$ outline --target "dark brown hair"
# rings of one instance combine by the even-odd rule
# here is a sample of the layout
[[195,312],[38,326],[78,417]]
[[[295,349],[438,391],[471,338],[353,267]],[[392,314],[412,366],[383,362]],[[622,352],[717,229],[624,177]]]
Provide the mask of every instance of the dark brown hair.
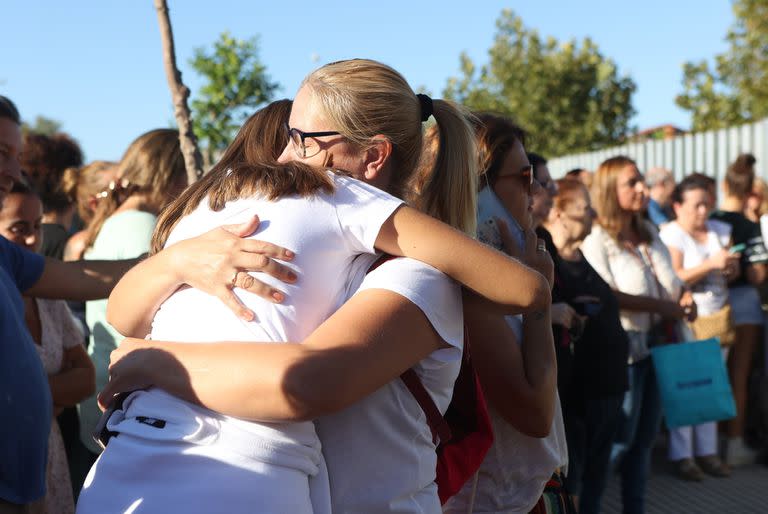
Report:
[[727,189],[727,194],[733,196],[744,199],[752,192],[755,175],[754,166],[756,162],[756,158],[751,154],[746,153],[738,156],[736,160],[729,166],[725,176],[725,182]]
[[[494,185],[498,177],[499,172],[508,153],[517,141],[524,147],[527,134],[522,128],[506,117],[491,113],[476,113],[472,121],[475,132],[479,165],[479,174],[487,179],[489,184]],[[480,189],[486,185],[486,180],[482,180],[477,184]]]
[[711,193],[713,183],[710,178],[698,173],[695,173],[687,176],[677,184],[671,196],[672,203],[682,204],[684,194],[689,191],[702,190]]
[[151,253],[157,253],[162,249],[170,233],[179,220],[192,212],[207,198],[210,208],[215,211],[223,210],[227,202],[259,194],[272,201],[289,194],[305,196],[321,191],[332,192],[333,183],[325,170],[312,168],[299,162],[278,164],[276,160],[289,139],[284,125],[289,118],[291,103],[288,99],[271,103],[258,111],[247,120],[220,160],[209,173],[189,187],[165,209],[160,216],[152,238]]
[[10,120],[17,125],[21,125],[21,121],[19,112],[17,108],[13,102],[8,98],[0,94],[0,118],[6,118]]
[[31,186],[39,195],[43,204],[44,212],[61,212],[71,206],[74,202],[74,198],[61,189],[61,178],[65,170],[69,167],[78,167],[82,165],[83,159],[82,151],[76,141],[66,134],[60,133],[51,136],[34,133],[26,133],[24,139],[23,150],[20,156],[20,164],[22,169],[27,175]]

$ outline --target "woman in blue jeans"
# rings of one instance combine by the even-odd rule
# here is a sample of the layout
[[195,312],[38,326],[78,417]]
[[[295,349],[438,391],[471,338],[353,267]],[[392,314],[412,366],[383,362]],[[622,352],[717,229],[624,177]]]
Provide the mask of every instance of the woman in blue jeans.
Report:
[[641,217],[646,203],[644,180],[633,160],[620,156],[603,161],[596,172],[591,190],[593,204],[597,214],[597,223],[580,248],[590,264],[615,292],[619,303],[622,326],[629,337],[629,389],[624,398],[623,413],[612,452],[613,461],[618,464],[622,477],[623,513],[636,514],[644,512],[645,486],[650,467],[651,449],[659,428],[661,417],[661,403],[648,348],[660,338],[662,322],[696,318],[696,310],[691,294],[683,289],[682,283],[674,273],[669,254],[652,225]]

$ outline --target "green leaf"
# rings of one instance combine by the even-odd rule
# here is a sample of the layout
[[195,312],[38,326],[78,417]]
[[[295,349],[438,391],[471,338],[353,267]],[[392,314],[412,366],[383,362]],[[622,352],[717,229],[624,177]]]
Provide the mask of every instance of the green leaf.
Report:
[[234,137],[242,122],[263,104],[271,101],[280,84],[270,80],[265,67],[260,61],[258,49],[258,38],[254,37],[241,41],[225,31],[219,36],[210,49],[202,48],[195,49],[189,63],[204,80],[203,84],[192,99],[193,127],[196,135],[204,148],[207,164],[211,164],[216,155],[225,149]]
[[761,119],[768,116],[768,0],[734,0],[733,7],[735,21],[725,38],[729,46],[725,52],[714,56],[712,62],[687,63],[683,65],[682,92],[675,99],[677,105],[691,114],[693,130],[711,130],[749,121]]
[[526,29],[521,19],[508,9],[504,9],[496,23],[497,31],[488,54],[488,63],[479,68],[463,53],[460,57],[459,76],[448,78],[444,92],[444,97],[461,102],[476,111],[491,111],[510,116],[530,133],[529,148],[552,157],[568,153],[589,150],[620,142],[629,129],[629,121],[633,115],[632,97],[637,86],[629,77],[620,77],[615,63],[601,54],[597,46],[589,39],[561,42],[551,36],[541,37],[537,31]]

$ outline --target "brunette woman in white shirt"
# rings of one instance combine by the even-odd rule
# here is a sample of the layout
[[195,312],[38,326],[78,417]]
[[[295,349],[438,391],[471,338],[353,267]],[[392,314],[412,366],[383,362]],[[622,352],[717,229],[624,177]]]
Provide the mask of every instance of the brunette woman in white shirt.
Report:
[[683,291],[682,283],[674,272],[668,251],[651,225],[642,218],[646,198],[643,178],[634,161],[626,157],[620,156],[603,161],[595,174],[591,192],[593,205],[597,213],[597,223],[582,245],[581,251],[592,266],[616,293],[621,310],[621,322],[629,337],[630,381],[623,408],[624,416],[613,452],[622,476],[622,494],[624,514],[640,514],[644,512],[645,487],[650,468],[651,449],[660,426],[661,416],[661,403],[648,348],[660,338],[660,321],[695,318],[695,305],[690,294]]

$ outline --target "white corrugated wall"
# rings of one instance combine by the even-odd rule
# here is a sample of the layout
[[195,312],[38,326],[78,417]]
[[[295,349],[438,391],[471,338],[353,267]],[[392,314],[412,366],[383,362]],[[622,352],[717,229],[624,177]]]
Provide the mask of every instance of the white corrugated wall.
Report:
[[635,160],[641,172],[658,165],[672,170],[678,180],[682,177],[694,171],[703,172],[720,180],[724,174],[729,163],[733,161],[738,154],[745,152],[754,154],[757,159],[756,171],[758,175],[768,180],[768,118],[760,121],[718,130],[683,135],[667,140],[653,140],[642,143],[631,143],[587,153],[569,155],[549,160],[549,168],[555,178],[562,177],[568,170],[579,167],[595,170],[601,162],[608,158],[619,155],[625,155]]

